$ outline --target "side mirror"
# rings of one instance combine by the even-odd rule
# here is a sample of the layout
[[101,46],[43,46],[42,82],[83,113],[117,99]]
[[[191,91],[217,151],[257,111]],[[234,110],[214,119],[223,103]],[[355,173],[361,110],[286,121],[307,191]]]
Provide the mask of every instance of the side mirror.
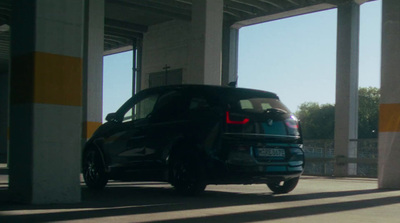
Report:
[[106,121],[111,122],[118,122],[116,113],[110,113],[106,116],[105,120],[106,118]]

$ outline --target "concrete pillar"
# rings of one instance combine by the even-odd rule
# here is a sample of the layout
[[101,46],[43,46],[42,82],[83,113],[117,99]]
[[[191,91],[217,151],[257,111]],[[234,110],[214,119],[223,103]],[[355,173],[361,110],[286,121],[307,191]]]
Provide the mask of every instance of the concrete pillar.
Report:
[[338,5],[337,53],[336,95],[335,116],[335,139],[334,145],[336,160],[334,172],[335,176],[341,176],[354,175],[358,172],[356,164],[347,164],[347,158],[353,158],[357,157],[357,153],[358,123],[358,69],[359,47],[359,29],[360,7],[358,3],[351,1]]
[[132,41],[132,96],[134,96],[136,94],[137,90],[137,41],[135,37]]
[[223,0],[194,0],[192,7],[192,33],[189,48],[189,54],[188,67],[190,78],[186,83],[200,84],[221,85],[221,63],[222,39],[223,7]]
[[87,0],[85,3],[85,21],[83,71],[84,72],[83,79],[83,142],[84,142],[93,135],[94,131],[102,124],[102,99],[103,77],[103,63],[104,41],[104,0]]
[[143,40],[141,39],[137,39],[136,42],[136,92],[138,92],[143,89],[143,85],[142,81],[146,80],[144,79],[146,78],[142,78],[143,72],[142,73],[143,57]]
[[[7,65],[3,59],[0,62],[0,162],[6,162],[8,155],[8,143],[9,139],[8,135],[9,121],[9,107],[10,73],[9,64]],[[10,29],[9,28],[9,24],[0,25],[0,34],[4,39],[5,37],[9,40]],[[3,53],[9,54],[10,52],[9,48]]]
[[224,26],[223,33],[223,40],[222,47],[223,45],[222,64],[222,85],[225,86],[232,82],[236,82],[238,78],[238,52],[239,34],[239,30],[234,28],[230,28],[230,26]]
[[3,162],[7,160],[8,142],[9,110],[9,74],[8,70],[4,70],[0,71],[0,105],[1,103],[0,110],[0,162]]
[[380,119],[379,122],[379,147],[378,176],[378,182],[379,188],[386,189],[400,189],[400,164],[399,160],[400,156],[400,87],[399,89],[400,80],[400,1],[396,0],[383,0],[382,5],[382,44],[381,79]]
[[35,204],[50,203],[70,203],[79,202],[81,197],[80,174],[82,123],[82,56],[84,1],[78,0],[60,0],[56,1],[48,0],[19,0],[12,1],[11,48],[10,135],[9,186],[12,198],[16,201]]

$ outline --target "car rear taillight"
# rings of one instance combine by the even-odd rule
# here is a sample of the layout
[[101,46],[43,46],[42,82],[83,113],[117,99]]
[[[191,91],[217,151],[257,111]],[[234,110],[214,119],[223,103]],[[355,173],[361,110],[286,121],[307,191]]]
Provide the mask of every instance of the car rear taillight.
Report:
[[230,116],[230,112],[228,110],[226,113],[226,123],[229,124],[243,124],[241,125],[248,123],[250,121],[249,118],[242,118],[244,117],[236,118],[235,116],[235,120],[232,120]]
[[285,120],[285,122],[286,126],[292,129],[298,129],[299,127],[298,122],[295,120],[292,119],[289,119]]
[[286,119],[284,122],[287,128],[288,134],[291,135],[296,136],[300,136],[300,126],[299,121],[294,117],[289,118],[291,119]]

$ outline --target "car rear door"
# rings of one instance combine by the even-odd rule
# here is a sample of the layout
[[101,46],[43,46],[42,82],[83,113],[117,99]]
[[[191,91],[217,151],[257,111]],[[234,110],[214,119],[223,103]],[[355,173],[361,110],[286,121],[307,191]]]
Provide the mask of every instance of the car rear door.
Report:
[[173,142],[179,137],[181,137],[186,127],[186,116],[188,104],[187,97],[183,94],[181,89],[172,89],[164,92],[160,97],[152,113],[150,114],[149,119],[150,124],[148,126],[147,132],[149,133],[146,142],[146,148],[152,152],[147,153],[144,159],[151,163],[153,168],[157,170],[165,167],[165,162],[168,155],[168,150]]

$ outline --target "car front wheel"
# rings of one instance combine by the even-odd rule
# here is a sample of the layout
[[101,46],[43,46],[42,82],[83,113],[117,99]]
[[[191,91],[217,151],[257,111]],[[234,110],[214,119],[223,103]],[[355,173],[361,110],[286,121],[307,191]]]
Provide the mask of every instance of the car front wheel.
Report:
[[83,175],[85,183],[90,189],[103,189],[106,185],[108,181],[108,178],[105,172],[105,169],[100,152],[98,150],[94,149],[89,149],[84,153],[83,160]]
[[279,181],[277,182],[267,183],[267,185],[274,193],[279,194],[287,193],[291,191],[297,186],[299,179],[299,177],[284,181]]

